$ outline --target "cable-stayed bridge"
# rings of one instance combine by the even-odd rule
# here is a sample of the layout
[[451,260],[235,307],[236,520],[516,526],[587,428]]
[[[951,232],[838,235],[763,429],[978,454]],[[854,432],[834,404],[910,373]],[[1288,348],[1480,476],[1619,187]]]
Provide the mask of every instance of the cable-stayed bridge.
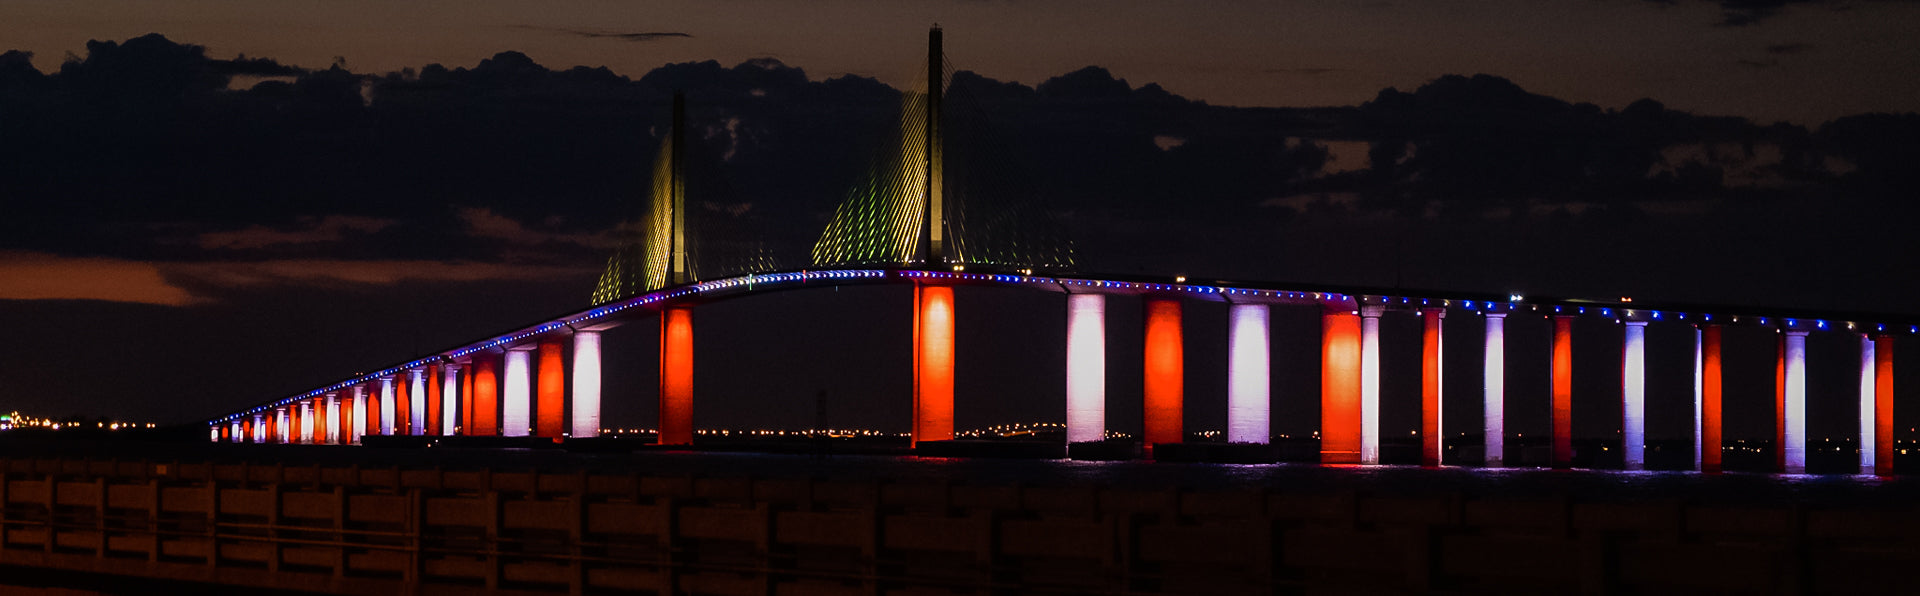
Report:
[[[1445,400],[1479,401],[1485,465],[1508,462],[1506,414],[1517,407],[1548,410],[1552,421],[1551,461],[1557,468],[1573,465],[1574,359],[1605,359],[1620,370],[1617,399],[1626,468],[1646,465],[1648,328],[1686,329],[1691,337],[1693,467],[1713,471],[1722,466],[1726,404],[1723,329],[1749,326],[1776,332],[1772,454],[1778,471],[1801,472],[1807,467],[1809,386],[1807,337],[1842,333],[1857,345],[1858,379],[1848,379],[1849,410],[1856,412],[1861,471],[1892,472],[1895,337],[1920,332],[1911,318],[1878,314],[1528,298],[1513,296],[1189,279],[1179,276],[1116,276],[1077,271],[1073,246],[1041,197],[1016,185],[1020,168],[992,150],[992,126],[956,124],[969,107],[963,94],[950,92],[940,29],[931,31],[924,86],[903,92],[898,123],[809,246],[783,246],[758,239],[749,227],[687,206],[705,190],[689,156],[684,99],[675,97],[673,124],[651,169],[653,181],[628,230],[632,238],[612,256],[584,309],[208,420],[214,441],[356,444],[369,435],[593,437],[601,432],[601,332],[623,324],[656,321],[661,326],[659,436],[663,445],[694,442],[694,319],[700,305],[739,296],[826,286],[897,284],[913,287],[911,434],[916,443],[953,440],[955,339],[956,286],[1006,286],[1061,294],[1066,317],[1063,402],[1069,443],[1101,442],[1107,427],[1106,364],[1114,357],[1143,362],[1144,448],[1184,441],[1185,303],[1208,300],[1228,305],[1227,439],[1260,445],[1271,441],[1273,401],[1316,397],[1273,394],[1272,309],[1318,309],[1322,322],[1317,363],[1287,363],[1320,370],[1320,453],[1323,463],[1380,463],[1382,318],[1417,317],[1420,322],[1420,453],[1426,465],[1442,462]],[[1549,401],[1511,403],[1506,392],[1508,351],[1537,348],[1506,342],[1505,321],[1512,316],[1551,320]],[[1456,328],[1481,335],[1481,392],[1465,396],[1445,393],[1443,335]],[[1139,296],[1144,307],[1141,354],[1107,353],[1107,296]],[[1617,326],[1620,350],[1577,349],[1574,323],[1585,318]]]

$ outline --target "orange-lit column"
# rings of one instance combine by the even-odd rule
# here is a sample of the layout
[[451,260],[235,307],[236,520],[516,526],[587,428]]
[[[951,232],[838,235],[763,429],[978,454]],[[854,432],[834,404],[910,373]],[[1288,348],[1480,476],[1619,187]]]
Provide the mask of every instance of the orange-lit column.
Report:
[[1572,325],[1575,319],[1569,315],[1555,315],[1554,320],[1554,331],[1552,351],[1552,467],[1557,468],[1567,468],[1571,466],[1572,449],[1571,442],[1571,408],[1573,383],[1572,374]]
[[1175,299],[1147,299],[1145,304],[1143,406],[1143,440],[1146,453],[1151,458],[1154,444],[1184,442],[1184,365],[1181,303]]
[[490,354],[481,354],[473,360],[473,381],[471,423],[469,434],[475,436],[499,436],[499,409],[498,405],[499,385],[497,370],[497,360]]
[[952,440],[953,436],[955,357],[954,343],[955,311],[952,287],[915,285],[913,381],[913,421],[911,442]]
[[664,445],[691,445],[694,436],[693,415],[694,350],[692,322],[693,312],[689,307],[668,308],[661,313],[660,348],[660,387],[658,443]]
[[440,434],[443,392],[443,367],[435,365],[427,367],[426,376],[426,392],[423,411],[418,414],[423,420],[421,435],[436,436]]
[[1323,317],[1321,463],[1357,464],[1361,458],[1361,318],[1357,312],[1328,310]]
[[358,386],[348,397],[340,401],[339,412],[339,418],[342,422],[337,434],[339,444],[348,445],[352,444],[356,441],[357,437],[354,425],[356,406],[359,399],[358,394]]
[[395,406],[394,415],[388,426],[390,435],[412,435],[411,412],[411,396],[415,389],[413,379],[414,371],[408,371],[406,378],[396,379],[395,383],[396,387],[394,402]]
[[1723,383],[1721,350],[1722,340],[1722,328],[1718,325],[1706,325],[1700,328],[1701,338],[1701,401],[1699,421],[1700,453],[1700,472],[1721,472],[1724,440],[1723,435]]
[[458,416],[455,433],[464,436],[474,435],[474,412],[475,370],[472,366],[472,361],[462,361],[462,365],[467,368],[466,374],[460,376],[460,383]]
[[325,397],[318,397],[310,400],[313,415],[312,427],[311,444],[328,444],[329,430],[327,411],[329,399]]
[[242,418],[241,424],[242,426],[242,442],[251,443],[255,442],[254,429],[255,422],[253,417]]
[[552,439],[557,443],[564,434],[564,420],[566,393],[566,376],[564,368],[563,346],[558,340],[543,340],[538,347],[535,435]]
[[1774,414],[1775,430],[1773,439],[1774,471],[1786,471],[1787,430],[1786,397],[1787,382],[1786,367],[1786,335],[1779,332],[1776,343],[1776,373]]
[[1443,362],[1442,332],[1446,312],[1444,308],[1422,308],[1421,313],[1423,318],[1422,399],[1422,466],[1439,466],[1442,462],[1444,434],[1442,426],[1443,402],[1442,386]]
[[1893,474],[1894,452],[1893,426],[1894,416],[1894,379],[1893,362],[1894,340],[1890,334],[1881,334],[1874,338],[1875,378],[1876,387],[1874,404],[1876,411],[1873,439],[1879,456],[1874,460],[1874,473],[1884,476]]

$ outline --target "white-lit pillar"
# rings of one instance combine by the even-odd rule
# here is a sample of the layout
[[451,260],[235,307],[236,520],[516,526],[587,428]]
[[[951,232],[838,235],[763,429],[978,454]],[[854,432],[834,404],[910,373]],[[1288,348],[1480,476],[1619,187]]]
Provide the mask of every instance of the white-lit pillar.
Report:
[[314,444],[314,420],[313,402],[309,400],[301,400],[297,406],[300,410],[299,423],[299,444]]
[[1487,467],[1501,467],[1504,461],[1504,325],[1505,313],[1487,312],[1485,318],[1483,377],[1484,388],[1483,401],[1484,462]]
[[276,421],[275,426],[276,442],[283,444],[289,443],[294,434],[290,426],[288,411],[283,407],[275,410]]
[[1703,332],[1697,325],[1694,330],[1694,352],[1693,369],[1694,373],[1693,398],[1693,471],[1704,471],[1703,464],[1704,429],[1705,371]]
[[352,405],[352,417],[349,443],[358,444],[366,432],[367,412],[369,401],[366,397],[366,384],[358,384],[353,386],[351,395]]
[[1363,305],[1361,309],[1362,319],[1361,404],[1361,464],[1379,464],[1380,431],[1379,422],[1380,386],[1379,320],[1384,311],[1384,305]]
[[326,410],[326,434],[323,441],[327,444],[335,444],[339,442],[338,437],[342,436],[339,413],[339,397],[337,393],[328,393],[324,401]]
[[531,369],[530,365],[531,351],[538,347],[529,345],[510,348],[505,355],[502,409],[502,436],[515,437],[527,436],[531,428]]
[[1229,442],[1267,444],[1270,439],[1270,308],[1263,304],[1233,304],[1229,311],[1229,351],[1228,438]]
[[596,437],[600,434],[602,389],[602,371],[601,336],[599,331],[582,330],[574,333],[572,370],[573,396],[570,436],[575,438]]
[[427,417],[427,371],[423,369],[408,370],[409,384],[408,390],[409,412],[407,428],[403,430],[407,435],[423,435],[425,430],[425,421]]
[[459,365],[455,363],[447,363],[442,366],[442,390],[441,394],[442,410],[440,418],[441,424],[436,434],[440,436],[454,436],[458,413],[460,383],[459,382]]
[[1645,332],[1648,321],[1626,321],[1624,332],[1622,373],[1623,391],[1623,443],[1625,470],[1644,470],[1645,426]]
[[1068,294],[1067,299],[1067,441],[1071,443],[1103,441],[1105,437],[1105,380],[1104,294]]
[[381,435],[393,435],[395,431],[395,422],[397,410],[395,401],[396,397],[396,377],[389,376],[381,378],[381,386],[380,405],[381,409],[380,428],[376,431]]
[[1876,387],[1877,389],[1875,343],[1872,337],[1866,334],[1860,334],[1860,397],[1859,412],[1860,424],[1857,444],[1859,448],[1859,470],[1861,474],[1875,474],[1875,465],[1879,456],[1874,433],[1877,423]]
[[266,429],[264,423],[264,416],[260,414],[254,414],[252,417],[252,426],[251,441],[257,444],[266,442]]
[[1785,398],[1783,450],[1785,473],[1804,473],[1806,461],[1806,338],[1809,331],[1801,329],[1787,329],[1785,341]]

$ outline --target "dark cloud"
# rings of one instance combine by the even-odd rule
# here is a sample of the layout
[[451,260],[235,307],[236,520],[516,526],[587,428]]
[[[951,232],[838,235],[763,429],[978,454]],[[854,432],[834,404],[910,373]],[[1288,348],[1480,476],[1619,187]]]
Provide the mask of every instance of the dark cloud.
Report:
[[601,29],[584,29],[529,26],[518,26],[517,28],[550,32],[588,38],[600,38],[634,42],[645,42],[656,41],[673,38],[692,38],[691,34],[680,32],[623,32]]
[[1755,69],[1766,69],[1778,67],[1780,62],[1776,59],[1760,60],[1754,60],[1742,59],[1735,62],[1740,66]]
[[[1742,27],[1756,24],[1777,16],[1791,6],[1823,5],[1834,4],[1828,0],[1710,0],[1721,8],[1721,19],[1718,25],[1729,27]],[[1682,0],[1644,0],[1652,4],[1669,5],[1680,4]]]
[[1814,44],[1794,42],[1768,45],[1764,48],[1767,53],[1781,55],[1795,55],[1805,53],[1814,49]]

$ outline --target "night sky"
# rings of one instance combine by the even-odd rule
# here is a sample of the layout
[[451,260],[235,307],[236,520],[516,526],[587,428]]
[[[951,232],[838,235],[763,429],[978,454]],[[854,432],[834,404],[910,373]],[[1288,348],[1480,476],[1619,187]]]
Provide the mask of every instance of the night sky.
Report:
[[[877,151],[921,68],[927,25],[945,27],[954,99],[984,141],[955,151],[998,158],[955,176],[991,177],[1072,232],[1082,271],[1497,293],[1920,314],[1916,182],[1920,182],[1920,2],[1614,1],[1436,3],[726,2],[671,4],[596,2],[10,2],[0,7],[0,338],[0,410],[189,423],[585,307],[596,276],[645,194],[673,89],[688,93],[696,175],[689,197],[713,223],[800,255]],[[703,307],[697,316],[697,426],[812,427],[823,394],[827,424],[904,431],[908,417],[910,292],[905,287],[847,288],[763,295]],[[963,288],[959,295],[958,428],[1063,419],[1064,304],[1058,294]],[[1306,434],[1318,425],[1317,311],[1283,309],[1275,312],[1275,434]],[[657,343],[645,319],[608,334],[607,426],[652,426]],[[1224,429],[1225,307],[1188,303],[1188,430]],[[1770,436],[1771,336],[1728,335],[1729,383],[1728,438]],[[1509,431],[1545,433],[1546,323],[1509,323]],[[1651,331],[1650,438],[1685,437],[1690,345],[1677,328]],[[1136,300],[1109,304],[1109,427],[1137,433],[1139,316]],[[1812,436],[1844,431],[1850,344],[1837,336],[1812,341]],[[1479,320],[1449,320],[1449,426],[1477,420]],[[1620,373],[1604,358],[1581,360],[1576,435],[1611,434],[1601,420]],[[1387,321],[1386,373],[1418,371],[1417,319]],[[1384,435],[1415,427],[1416,385],[1388,383]],[[1577,350],[1618,353],[1618,327],[1582,323]]]

